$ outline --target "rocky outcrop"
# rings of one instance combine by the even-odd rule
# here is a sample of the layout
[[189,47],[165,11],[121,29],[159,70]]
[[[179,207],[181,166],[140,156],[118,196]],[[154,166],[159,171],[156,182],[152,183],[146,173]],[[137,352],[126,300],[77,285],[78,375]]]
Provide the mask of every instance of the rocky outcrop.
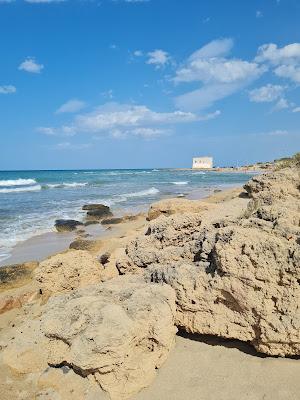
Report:
[[161,215],[168,216],[172,215],[172,214],[189,212],[192,213],[200,213],[214,207],[213,205],[209,204],[202,201],[191,200],[179,198],[173,198],[171,199],[164,199],[152,204],[149,209],[148,214],[148,219],[149,221],[154,219]]
[[101,222],[102,225],[111,225],[118,224],[122,223],[136,220],[138,217],[139,216],[132,215],[128,215],[126,216],[121,217],[107,218],[103,219]]
[[76,230],[77,227],[84,224],[82,222],[75,220],[68,220],[60,219],[55,221],[55,227],[58,232],[67,232]]
[[174,324],[175,308],[175,296],[171,286],[145,283],[141,278],[130,276],[116,278],[103,284],[77,290],[71,293],[51,298],[45,306],[41,317],[32,321],[28,321],[20,327],[3,352],[3,362],[16,373],[35,373],[46,370],[47,366],[56,367],[68,367],[84,378],[96,382],[115,399],[126,399],[151,383],[157,370],[166,358],[173,344],[176,331]]
[[35,278],[42,294],[50,295],[54,293],[66,292],[71,291],[77,288],[93,284],[101,281],[103,276],[103,267],[88,251],[78,250],[71,250],[71,251],[53,256],[40,263],[38,268],[35,271]]
[[124,271],[143,270],[147,279],[153,282],[165,282],[175,289],[177,301],[177,325],[189,332],[209,334],[251,342],[258,351],[273,355],[300,355],[300,349],[300,211],[299,169],[287,169],[271,174],[254,177],[245,187],[251,198],[249,205],[243,216],[234,220],[228,219],[207,218],[206,214],[177,214],[167,218],[161,217],[150,223],[146,235],[139,237],[126,247],[126,258],[120,264]]

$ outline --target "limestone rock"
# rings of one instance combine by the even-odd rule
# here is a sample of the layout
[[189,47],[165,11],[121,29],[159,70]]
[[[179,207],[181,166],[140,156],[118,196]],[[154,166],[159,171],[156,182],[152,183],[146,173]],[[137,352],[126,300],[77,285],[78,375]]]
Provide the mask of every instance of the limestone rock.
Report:
[[194,213],[200,213],[209,209],[209,208],[213,208],[213,205],[206,203],[202,201],[191,200],[180,198],[174,198],[170,199],[164,199],[152,204],[148,212],[148,220],[152,220],[156,218],[161,215],[167,216],[178,213],[183,213],[187,212]]
[[36,262],[26,262],[28,263],[18,264],[0,267],[0,289],[5,290],[11,287],[15,287],[20,286],[30,279],[32,275],[32,271],[37,267],[38,263]]
[[102,281],[103,268],[99,262],[88,252],[83,250],[71,250],[71,251],[53,256],[41,262],[35,272],[35,278],[42,293],[49,295],[59,292],[67,292],[78,288]]
[[120,277],[111,280],[101,285],[97,285],[65,295],[52,298],[48,303],[42,319],[43,330],[49,339],[49,355],[48,362],[52,365],[68,365],[83,376],[89,376],[94,377],[104,390],[108,391],[112,399],[124,399],[150,384],[155,375],[155,371],[163,362],[173,344],[176,331],[174,325],[175,303],[174,291],[167,285],[146,284],[143,280],[133,277]]
[[288,169],[253,178],[245,187],[252,199],[244,216],[235,219],[207,220],[205,214],[186,214],[161,217],[150,223],[149,228],[146,235],[139,237],[126,247],[127,261],[122,263],[125,270],[143,269],[150,281],[167,283],[175,289],[177,306],[177,325],[189,332],[204,333],[251,342],[257,350],[272,355],[300,355],[300,206],[300,186],[299,169]]

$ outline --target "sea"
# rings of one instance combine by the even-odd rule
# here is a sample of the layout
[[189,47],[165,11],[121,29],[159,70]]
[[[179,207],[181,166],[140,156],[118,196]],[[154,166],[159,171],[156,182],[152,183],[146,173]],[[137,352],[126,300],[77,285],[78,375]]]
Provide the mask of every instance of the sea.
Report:
[[17,244],[34,236],[53,231],[55,219],[72,219],[83,220],[85,216],[82,205],[92,203],[100,203],[110,206],[115,215],[120,215],[136,213],[147,210],[149,204],[162,198],[182,196],[189,198],[202,198],[209,195],[212,191],[241,185],[250,179],[251,173],[226,173],[211,171],[164,169],[145,169],[123,170],[95,170],[31,171],[0,171],[0,262],[10,257],[13,248]]

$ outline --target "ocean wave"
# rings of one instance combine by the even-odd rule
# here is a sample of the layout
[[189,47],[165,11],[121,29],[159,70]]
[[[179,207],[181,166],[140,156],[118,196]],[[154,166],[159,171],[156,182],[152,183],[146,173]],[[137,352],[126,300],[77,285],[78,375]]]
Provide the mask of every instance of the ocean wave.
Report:
[[42,187],[47,188],[53,188],[76,187],[82,187],[88,185],[88,183],[86,182],[81,182],[83,183],[77,182],[74,182],[70,183],[62,183],[52,184],[48,184]]
[[9,180],[0,180],[0,187],[20,186],[31,185],[37,184],[35,183],[37,182],[33,179],[23,179],[19,178],[21,179]]
[[120,201],[125,201],[129,198],[152,196],[153,196],[157,195],[160,191],[156,188],[155,187],[151,187],[151,188],[141,191],[137,192],[133,192],[119,195],[116,196],[120,198],[119,202]]
[[177,185],[187,185],[188,183],[188,181],[174,181],[176,182],[171,182],[172,184]]
[[40,185],[37,185],[33,186],[25,186],[10,188],[6,188],[0,189],[0,193],[11,193],[22,192],[26,192],[30,191],[30,192],[34,191],[38,191],[41,190],[41,186]]

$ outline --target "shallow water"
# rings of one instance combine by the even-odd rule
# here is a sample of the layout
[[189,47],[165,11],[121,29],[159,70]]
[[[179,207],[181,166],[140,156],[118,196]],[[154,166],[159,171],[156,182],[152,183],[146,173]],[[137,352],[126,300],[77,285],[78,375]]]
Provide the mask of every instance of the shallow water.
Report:
[[86,214],[81,209],[83,204],[96,202],[105,204],[110,206],[115,214],[136,213],[145,210],[150,203],[166,197],[174,197],[181,194],[203,197],[213,190],[242,185],[252,176],[244,173],[223,173],[186,170],[157,169],[149,170],[144,170],[92,170],[52,171],[0,171],[0,261],[8,258],[12,248],[18,243],[36,235],[53,230],[54,220],[60,218],[69,218],[82,220]]

